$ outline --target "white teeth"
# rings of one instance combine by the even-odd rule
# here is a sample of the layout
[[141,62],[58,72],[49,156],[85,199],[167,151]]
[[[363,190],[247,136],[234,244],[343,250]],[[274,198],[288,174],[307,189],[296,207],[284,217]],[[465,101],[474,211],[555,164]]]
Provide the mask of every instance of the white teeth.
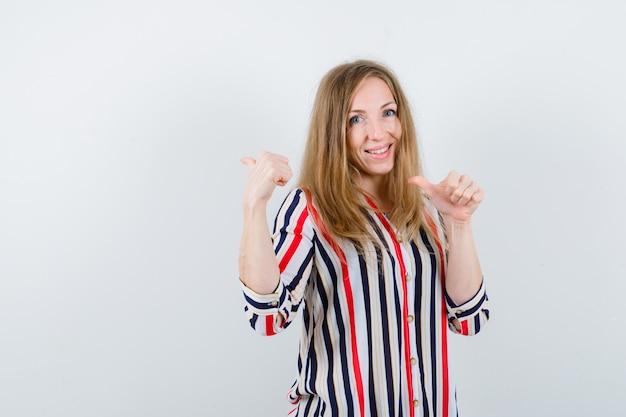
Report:
[[382,154],[386,152],[390,147],[392,145],[390,145],[386,147],[378,150],[373,150],[367,151],[368,153],[375,154]]

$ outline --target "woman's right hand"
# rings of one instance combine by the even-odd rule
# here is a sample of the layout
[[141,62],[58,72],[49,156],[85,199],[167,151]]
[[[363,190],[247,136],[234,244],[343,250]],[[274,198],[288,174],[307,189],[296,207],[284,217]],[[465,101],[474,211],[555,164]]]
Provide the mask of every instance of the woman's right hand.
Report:
[[259,203],[265,204],[270,198],[276,186],[283,186],[287,184],[293,175],[293,173],[286,157],[268,152],[264,151],[259,154],[256,160],[251,157],[245,157],[241,158],[241,162],[248,167],[248,178],[243,201],[244,206],[253,207]]

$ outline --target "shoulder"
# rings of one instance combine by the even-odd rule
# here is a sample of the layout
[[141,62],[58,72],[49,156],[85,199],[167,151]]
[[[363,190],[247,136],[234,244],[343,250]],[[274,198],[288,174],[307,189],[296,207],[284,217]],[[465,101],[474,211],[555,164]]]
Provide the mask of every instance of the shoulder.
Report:
[[288,193],[285,197],[279,209],[279,214],[288,211],[298,210],[298,211],[306,209],[308,205],[308,201],[306,193],[303,188],[298,187],[291,190]]
[[299,234],[310,235],[311,238],[314,233],[313,214],[315,210],[312,206],[308,192],[302,188],[294,188],[287,194],[280,207],[276,215],[274,226],[274,232],[290,230]]
[[303,188],[299,187],[291,190],[284,199],[277,213],[277,221],[280,222],[286,223],[309,217],[311,204],[308,192]]
[[306,206],[310,205],[310,199],[311,201],[310,193],[304,188],[300,187],[296,187],[289,191],[285,197],[281,206],[281,211],[287,206],[291,205],[302,206]]

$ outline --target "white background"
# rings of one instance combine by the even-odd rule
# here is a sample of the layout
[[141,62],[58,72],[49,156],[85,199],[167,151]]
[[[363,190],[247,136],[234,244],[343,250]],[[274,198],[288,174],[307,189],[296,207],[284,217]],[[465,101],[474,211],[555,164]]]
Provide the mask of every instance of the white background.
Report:
[[[297,173],[317,82],[330,67],[354,58],[378,58],[392,67],[404,85],[416,117],[427,175],[434,182],[453,169],[471,174],[486,190],[487,197],[473,220],[492,307],[492,321],[474,338],[453,337],[453,357],[462,417],[619,415],[623,410],[626,339],[622,326],[626,283],[624,197],[626,115],[626,7],[621,0],[429,1],[203,1],[183,0],[47,1],[5,0],[0,5],[0,415],[8,417],[39,416],[282,416],[290,409],[284,395],[294,376],[298,327],[270,339],[255,335],[245,320],[237,272],[238,242],[241,230],[241,197],[247,173],[239,158],[265,149],[289,156]],[[271,206],[272,213],[287,190],[281,188]]]

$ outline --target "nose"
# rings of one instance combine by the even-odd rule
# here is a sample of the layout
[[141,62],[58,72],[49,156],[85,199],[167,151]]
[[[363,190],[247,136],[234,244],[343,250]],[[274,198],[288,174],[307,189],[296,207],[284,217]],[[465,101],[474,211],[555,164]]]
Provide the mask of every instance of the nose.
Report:
[[380,140],[380,139],[384,138],[385,131],[384,124],[379,118],[372,118],[367,120],[369,121],[366,126],[367,130],[367,135],[372,139],[376,139]]

